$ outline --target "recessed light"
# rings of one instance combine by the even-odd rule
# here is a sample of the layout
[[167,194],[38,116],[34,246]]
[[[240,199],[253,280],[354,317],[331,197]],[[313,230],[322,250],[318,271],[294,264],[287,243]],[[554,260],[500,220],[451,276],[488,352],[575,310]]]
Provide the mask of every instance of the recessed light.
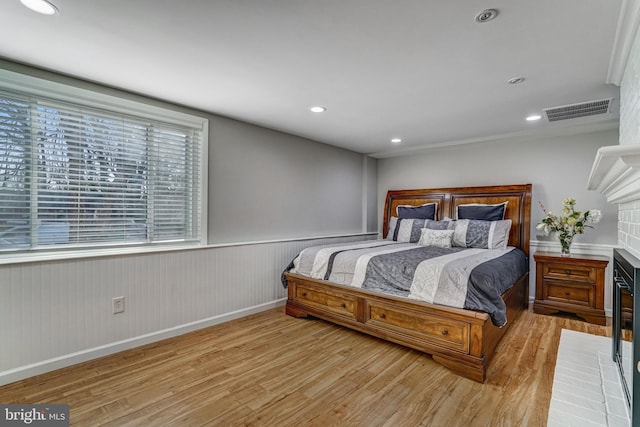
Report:
[[26,7],[38,13],[46,15],[54,15],[59,13],[58,8],[47,0],[20,0],[21,3]]
[[391,141],[391,143],[398,144],[402,142],[402,140],[403,139],[395,137],[397,138],[393,138],[389,141]]
[[519,84],[525,81],[525,78],[523,77],[516,77],[508,80],[508,83],[513,85],[514,84]]
[[326,107],[320,106],[313,106],[309,108],[310,111],[316,113],[321,113],[326,111],[327,110]]
[[533,114],[535,115],[531,115],[526,118],[527,121],[536,121],[541,119],[542,117],[541,115]]
[[486,9],[476,15],[475,20],[476,22],[480,23],[484,23],[492,20],[495,19],[499,12],[495,9]]

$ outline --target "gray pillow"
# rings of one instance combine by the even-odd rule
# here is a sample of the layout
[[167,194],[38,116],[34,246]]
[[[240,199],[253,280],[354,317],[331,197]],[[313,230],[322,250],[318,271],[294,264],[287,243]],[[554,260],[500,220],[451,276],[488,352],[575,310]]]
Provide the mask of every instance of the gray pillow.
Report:
[[394,217],[390,217],[386,239],[406,243],[416,243],[419,241],[421,234],[421,229],[425,227],[425,222],[429,221],[431,220],[417,219],[406,219]]
[[455,227],[455,221],[453,220],[447,219],[449,220],[436,221],[430,220],[426,220],[425,223],[425,228],[436,230],[453,230]]
[[508,242],[510,229],[512,224],[511,220],[492,221],[474,220],[462,219],[464,220],[457,220],[453,237],[453,246],[472,248],[491,249],[506,249]]

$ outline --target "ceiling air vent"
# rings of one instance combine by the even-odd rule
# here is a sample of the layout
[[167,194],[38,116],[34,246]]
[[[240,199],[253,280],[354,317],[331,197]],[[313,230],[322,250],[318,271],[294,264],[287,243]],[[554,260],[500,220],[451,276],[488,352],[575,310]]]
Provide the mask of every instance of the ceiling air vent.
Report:
[[548,108],[543,110],[545,113],[549,122],[572,119],[582,117],[608,113],[612,99],[613,98],[600,100],[581,103],[557,107]]

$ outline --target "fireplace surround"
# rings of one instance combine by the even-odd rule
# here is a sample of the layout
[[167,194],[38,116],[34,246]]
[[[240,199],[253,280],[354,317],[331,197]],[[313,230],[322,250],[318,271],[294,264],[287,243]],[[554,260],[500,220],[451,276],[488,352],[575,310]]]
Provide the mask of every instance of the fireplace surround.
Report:
[[[613,282],[613,359],[618,365],[621,378],[627,397],[633,426],[640,426],[640,374],[639,370],[640,352],[640,269],[640,246],[640,145],[637,138],[640,134],[627,132],[631,129],[639,129],[640,119],[640,103],[636,103],[634,108],[625,111],[624,118],[621,110],[620,135],[621,145],[601,147],[597,152],[587,185],[588,189],[597,191],[604,195],[609,203],[618,205],[618,246],[625,249],[614,249]],[[640,91],[634,90],[626,92],[636,99],[640,99]],[[640,50],[634,60],[640,65]],[[638,82],[634,77],[633,82]]]
[[640,311],[633,308],[640,307],[640,260],[624,249],[614,249],[613,288],[612,357],[618,367],[624,392],[629,410],[632,426],[640,426]]

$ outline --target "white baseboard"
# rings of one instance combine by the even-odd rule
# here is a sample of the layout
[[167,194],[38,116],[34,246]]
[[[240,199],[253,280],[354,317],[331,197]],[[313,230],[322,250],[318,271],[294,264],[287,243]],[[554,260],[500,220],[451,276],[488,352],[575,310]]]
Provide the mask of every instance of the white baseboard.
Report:
[[165,339],[177,336],[200,329],[215,325],[277,307],[285,304],[286,298],[277,300],[219,315],[140,336],[69,354],[9,370],[0,372],[0,386],[41,374],[91,360]]

